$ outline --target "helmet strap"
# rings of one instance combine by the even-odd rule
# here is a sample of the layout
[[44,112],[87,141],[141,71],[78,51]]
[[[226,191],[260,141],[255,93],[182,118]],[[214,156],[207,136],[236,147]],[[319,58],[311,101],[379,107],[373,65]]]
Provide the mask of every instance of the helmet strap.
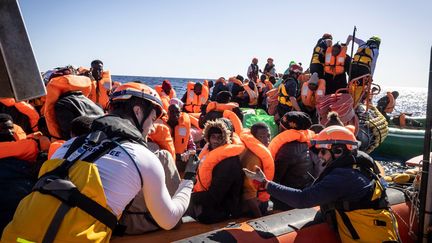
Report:
[[133,114],[132,118],[136,127],[141,133],[143,132],[143,128],[142,127],[145,121],[145,118],[142,119],[141,122],[139,122],[137,117],[134,111]]

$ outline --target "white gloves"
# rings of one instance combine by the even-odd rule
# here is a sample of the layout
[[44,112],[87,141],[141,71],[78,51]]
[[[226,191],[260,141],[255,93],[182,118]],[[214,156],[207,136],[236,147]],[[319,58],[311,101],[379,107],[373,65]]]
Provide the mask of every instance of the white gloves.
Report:
[[253,172],[245,168],[243,168],[243,170],[246,176],[250,179],[257,181],[261,183],[267,182],[267,180],[265,175],[261,169],[257,166],[255,166],[255,171],[257,172]]

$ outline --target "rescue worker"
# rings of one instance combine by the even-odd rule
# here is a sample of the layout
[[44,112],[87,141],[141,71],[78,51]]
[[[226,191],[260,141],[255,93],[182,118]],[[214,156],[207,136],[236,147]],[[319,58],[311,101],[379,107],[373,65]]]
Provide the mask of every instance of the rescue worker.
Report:
[[93,60],[91,63],[91,69],[86,73],[88,77],[92,80],[92,89],[89,95],[89,99],[90,99],[97,104],[103,109],[107,109],[107,107],[109,100],[109,94],[112,88],[112,83],[111,76],[108,70],[104,70],[104,63],[100,60]]
[[[296,111],[292,111],[285,114],[280,121],[281,132],[270,142],[269,149],[275,161],[275,172],[274,181],[283,185],[298,189],[302,189],[310,185],[313,181],[314,165],[313,161],[309,153],[309,141],[314,135],[313,131],[308,130],[311,125],[310,117],[305,113]],[[279,210],[287,210],[292,209],[292,207],[279,200],[276,197],[271,199],[274,204],[273,208]]]
[[253,57],[252,62],[248,68],[247,73],[247,77],[255,82],[257,81],[259,73],[258,59]]
[[[22,200],[15,214],[13,219],[5,229],[2,236],[1,242],[14,242],[18,239],[22,242],[51,242],[55,241],[80,242],[108,242],[118,219],[130,201],[134,198],[138,191],[142,190],[150,213],[155,222],[164,229],[171,229],[177,224],[183,215],[188,205],[195,175],[193,167],[181,183],[175,195],[171,199],[165,184],[163,167],[155,155],[145,147],[147,135],[153,128],[153,122],[162,115],[163,111],[160,99],[154,90],[143,84],[131,82],[122,85],[111,95],[110,114],[94,120],[89,135],[69,140],[53,155],[54,159],[46,161],[41,169],[41,179],[37,184],[35,191]],[[59,176],[64,176],[64,180],[77,186],[72,192],[74,197],[67,197],[60,201],[54,196],[56,192],[43,184],[53,182],[52,180],[46,181],[46,172]],[[78,155],[78,160],[70,170],[63,171],[65,164],[76,160]],[[94,153],[101,153],[94,160],[87,155],[94,156]],[[119,142],[108,142],[116,138],[124,138]],[[59,170],[67,173],[63,175],[54,172]],[[81,162],[87,160],[95,161],[93,163]],[[60,168],[50,173],[53,168]],[[107,141],[101,145],[100,140]],[[64,189],[64,194],[70,191]],[[58,216],[53,218],[56,211]],[[41,223],[40,218],[46,219]],[[76,201],[75,197],[82,198]],[[41,189],[45,194],[39,193]]]
[[185,112],[192,113],[200,113],[201,111],[201,106],[207,103],[209,96],[209,90],[207,86],[197,82],[198,83],[188,82],[187,86],[187,90],[186,92],[181,99],[181,100],[184,104],[183,108]]
[[274,61],[273,58],[269,57],[267,60],[267,62],[264,68],[264,69],[263,73],[268,77],[274,76],[278,76],[277,75],[274,63],[272,62]]
[[399,94],[399,92],[398,91],[394,91],[392,92],[388,92],[385,94],[387,95],[380,98],[377,103],[377,108],[386,119],[388,123],[390,120],[390,118],[388,114],[393,112],[396,104],[396,99],[398,98]]
[[346,54],[347,48],[346,44],[341,44],[337,43],[332,46],[327,48],[325,55],[324,72],[324,78],[326,82],[326,95],[333,94],[339,89],[347,87],[347,81],[346,74],[349,70],[349,66],[352,59]]
[[347,46],[353,40],[358,46],[356,53],[353,58],[351,66],[351,75],[350,80],[357,78],[366,74],[371,74],[372,78],[374,73],[378,56],[379,56],[379,49],[381,40],[378,36],[373,36],[366,41],[366,42],[356,37],[349,35],[346,42]]
[[182,174],[185,170],[186,164],[189,160],[190,156],[196,154],[196,146],[193,140],[191,133],[191,124],[189,116],[187,113],[181,112],[181,108],[177,105],[174,104],[169,106],[168,111],[168,119],[166,123],[169,126],[174,143],[176,155],[176,162],[177,170]]
[[342,242],[401,242],[398,233],[396,220],[386,198],[386,192],[378,175],[379,171],[372,158],[364,152],[358,150],[358,143],[354,135],[349,129],[339,126],[329,126],[322,131],[311,141],[316,148],[324,170],[319,176],[313,185],[302,190],[284,186],[266,179],[264,174],[258,167],[255,172],[244,169],[247,176],[262,183],[267,189],[271,196],[276,198],[295,208],[307,208],[321,205],[321,212],[330,223],[336,226]]
[[318,73],[313,73],[310,78],[307,82],[303,83],[301,91],[302,110],[310,116],[313,124],[318,123],[318,116],[316,107],[317,101],[325,95],[325,79],[318,79]]
[[203,223],[216,223],[231,218],[237,217],[241,214],[240,205],[243,182],[243,174],[241,170],[240,154],[244,151],[245,147],[241,144],[234,144],[232,138],[232,126],[229,120],[222,118],[215,121],[208,121],[204,129],[204,136],[207,143],[199,155],[200,161],[199,167],[197,173],[197,182],[195,185],[187,215],[188,215]]
[[320,80],[324,78],[324,70],[325,54],[328,47],[332,46],[332,35],[327,33],[325,33],[317,42],[317,43],[314,48],[313,53],[311,60],[309,69],[311,74],[312,73],[317,73]]
[[[273,178],[275,168],[274,161],[268,148],[270,140],[270,132],[269,127],[264,123],[260,122],[253,125],[252,126],[250,131],[245,131],[240,134],[240,138],[246,148],[240,158],[243,168],[246,168],[250,170],[254,170],[256,166],[260,167],[264,172],[268,178]],[[265,189],[261,188],[251,180],[246,177],[245,176],[243,186],[243,192],[242,196],[243,204],[243,211],[246,212],[249,216],[260,217],[267,213],[268,203],[270,196],[269,194],[265,192]]]
[[278,87],[278,100],[279,102],[277,106],[277,112],[280,119],[285,113],[293,110],[297,111],[301,111],[298,101],[300,98],[300,88],[299,83],[297,79],[302,72],[303,71],[302,67],[296,64],[292,64],[289,68],[288,74],[284,75],[282,84]]

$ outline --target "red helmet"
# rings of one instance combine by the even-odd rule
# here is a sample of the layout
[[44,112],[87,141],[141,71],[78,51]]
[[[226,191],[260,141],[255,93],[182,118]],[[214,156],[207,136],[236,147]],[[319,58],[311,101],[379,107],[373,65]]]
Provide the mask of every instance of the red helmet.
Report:
[[332,145],[341,144],[346,145],[347,149],[350,150],[356,149],[358,146],[358,142],[355,136],[351,130],[345,127],[337,125],[333,125],[335,126],[330,126],[322,130],[311,142],[316,148],[320,148],[331,149]]
[[299,65],[296,63],[294,63],[290,65],[289,70],[290,72],[297,73],[301,73],[303,72],[303,68]]
[[135,97],[143,99],[148,101],[152,103],[156,109],[157,116],[158,118],[162,116],[164,111],[163,110],[163,106],[160,98],[156,91],[144,84],[133,82],[122,84],[122,85],[115,89],[115,90],[110,96],[110,102],[116,102],[114,101],[125,100],[132,98],[130,97]]

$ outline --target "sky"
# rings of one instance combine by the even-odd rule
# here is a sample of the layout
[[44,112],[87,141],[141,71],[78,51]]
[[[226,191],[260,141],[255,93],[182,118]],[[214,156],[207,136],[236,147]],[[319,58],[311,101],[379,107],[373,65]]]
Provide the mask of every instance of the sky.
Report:
[[[382,39],[379,56],[374,76],[374,82],[384,86],[427,87],[432,39],[432,0],[413,0],[409,1],[395,0],[332,1],[244,0],[190,0],[172,1],[160,0],[156,1],[132,0],[76,0],[72,1],[44,0],[18,0],[24,20],[40,70],[44,71],[59,66],[71,64],[75,66],[89,66],[93,59],[103,60],[105,68],[118,75],[196,78],[208,78],[215,79],[221,76],[228,77],[240,74],[245,76],[252,58],[257,57],[262,70],[268,57],[273,57],[277,72],[284,72],[291,60],[302,62],[304,66],[308,67],[315,42],[325,33],[332,33],[334,41],[345,42],[347,36],[353,32],[353,26],[357,27],[356,37],[366,40],[374,34]],[[348,55],[352,51],[349,46]]]

